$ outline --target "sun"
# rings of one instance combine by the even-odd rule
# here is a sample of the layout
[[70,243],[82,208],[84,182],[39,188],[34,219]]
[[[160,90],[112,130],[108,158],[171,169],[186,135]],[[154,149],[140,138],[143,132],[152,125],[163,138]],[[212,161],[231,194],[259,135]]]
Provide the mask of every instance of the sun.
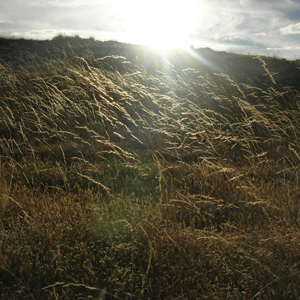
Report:
[[125,29],[127,38],[133,43],[141,44],[159,48],[180,47],[187,47],[189,44],[189,35],[192,29],[192,15],[193,13],[192,2],[187,1],[167,0],[154,0],[148,1],[132,0],[130,1],[126,1],[126,5],[123,4],[123,12],[125,19]]

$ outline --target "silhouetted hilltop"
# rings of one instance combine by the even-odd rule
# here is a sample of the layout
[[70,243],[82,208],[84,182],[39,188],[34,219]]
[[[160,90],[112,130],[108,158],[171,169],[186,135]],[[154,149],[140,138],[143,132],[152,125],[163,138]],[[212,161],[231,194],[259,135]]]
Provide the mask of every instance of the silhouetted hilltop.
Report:
[[189,68],[200,72],[197,76],[206,73],[212,76],[222,73],[228,75],[237,82],[262,85],[269,82],[264,66],[267,68],[277,84],[282,85],[287,85],[299,88],[300,71],[298,67],[298,61],[289,61],[282,58],[261,56],[262,60],[258,56],[229,53],[222,51],[215,51],[209,48],[201,48],[197,49],[191,48],[189,52],[185,49],[175,48],[164,52],[156,49],[144,46],[118,42],[119,41],[98,41],[93,38],[81,38],[78,36],[69,36],[59,35],[50,40],[36,40],[0,38],[0,61],[13,63],[15,66],[22,64],[22,60],[27,60],[31,54],[55,58],[70,58],[74,56],[80,56],[86,59],[95,59],[113,55],[122,56],[128,60],[137,64],[141,64],[147,69],[152,72],[163,71],[181,71]]

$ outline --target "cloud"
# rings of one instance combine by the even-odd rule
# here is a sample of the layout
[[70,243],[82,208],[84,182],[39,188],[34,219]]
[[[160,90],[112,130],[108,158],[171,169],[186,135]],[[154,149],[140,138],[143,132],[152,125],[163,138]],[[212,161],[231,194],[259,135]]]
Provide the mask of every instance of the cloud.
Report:
[[282,35],[299,34],[300,34],[300,22],[296,24],[291,24],[285,27],[281,28],[280,29],[281,36]]
[[11,32],[10,35],[12,37],[18,38],[33,39],[50,39],[52,38],[59,33],[53,30],[31,30],[29,31],[21,31],[23,32],[17,31]]
[[14,24],[15,22],[4,19],[0,19],[0,24],[3,24],[1,25],[6,24]]
[[[84,36],[94,35],[96,33],[105,32],[114,34],[116,32],[122,32],[124,26],[122,26],[123,18],[121,11],[116,0],[49,0],[10,0],[3,4],[4,0],[0,0],[0,20],[4,21],[11,20],[15,22],[1,22],[0,35],[32,37],[30,38],[49,38],[50,32],[55,32],[54,36],[59,32],[69,34],[81,34]],[[101,38],[97,33],[95,37]]]
[[247,46],[264,47],[264,45],[260,43],[253,41],[254,40],[238,37],[236,37],[236,38],[220,40],[221,43],[230,45],[239,46]]
[[276,51],[291,50],[300,50],[300,46],[287,46],[285,47],[272,48],[268,48],[266,49],[272,51]]
[[265,32],[262,32],[254,34],[256,36],[266,36],[266,33]]
[[27,0],[27,5],[33,7],[57,7],[72,8],[76,7],[77,8],[81,6],[85,6],[97,4],[95,3],[100,2],[102,1],[90,0],[91,1],[83,0],[63,0],[65,1],[57,0]]

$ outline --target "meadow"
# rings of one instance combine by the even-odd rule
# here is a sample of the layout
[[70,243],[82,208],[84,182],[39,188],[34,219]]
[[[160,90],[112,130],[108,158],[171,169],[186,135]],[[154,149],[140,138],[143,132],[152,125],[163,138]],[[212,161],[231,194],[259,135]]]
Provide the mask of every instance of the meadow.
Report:
[[193,50],[193,54],[175,49],[167,55],[147,48],[113,42],[101,44],[93,39],[59,36],[48,42],[0,39],[0,215],[0,299],[198,299],[300,299],[300,293],[300,130],[300,71],[296,63],[277,58],[221,53],[206,49]]

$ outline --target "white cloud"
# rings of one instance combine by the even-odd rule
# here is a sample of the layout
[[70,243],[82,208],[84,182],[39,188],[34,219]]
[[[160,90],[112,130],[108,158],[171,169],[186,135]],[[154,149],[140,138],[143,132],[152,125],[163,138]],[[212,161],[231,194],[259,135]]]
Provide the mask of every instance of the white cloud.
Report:
[[[28,6],[39,7],[63,7],[68,8],[66,7],[74,8],[82,6],[90,6],[100,1],[93,0],[87,1],[89,0],[63,0],[65,1],[57,0],[28,0],[27,3]],[[19,4],[24,1],[22,1],[18,0]]]
[[291,24],[285,27],[281,28],[280,27],[280,31],[281,35],[298,34],[300,34],[300,22],[296,24]]
[[262,32],[260,33],[253,34],[256,36],[266,36],[266,33]]
[[267,50],[274,51],[290,50],[299,50],[300,48],[300,46],[288,46],[284,47],[270,48],[269,47],[265,49]]
[[12,24],[15,22],[11,21],[4,19],[0,19],[0,24]]
[[250,5],[254,3],[251,3],[253,1],[249,0],[240,0],[239,3],[242,7],[249,7],[252,6]]
[[18,38],[35,39],[49,39],[54,38],[52,37],[60,33],[52,30],[32,30],[30,31],[24,31],[26,32],[16,31],[12,32],[9,36]]

